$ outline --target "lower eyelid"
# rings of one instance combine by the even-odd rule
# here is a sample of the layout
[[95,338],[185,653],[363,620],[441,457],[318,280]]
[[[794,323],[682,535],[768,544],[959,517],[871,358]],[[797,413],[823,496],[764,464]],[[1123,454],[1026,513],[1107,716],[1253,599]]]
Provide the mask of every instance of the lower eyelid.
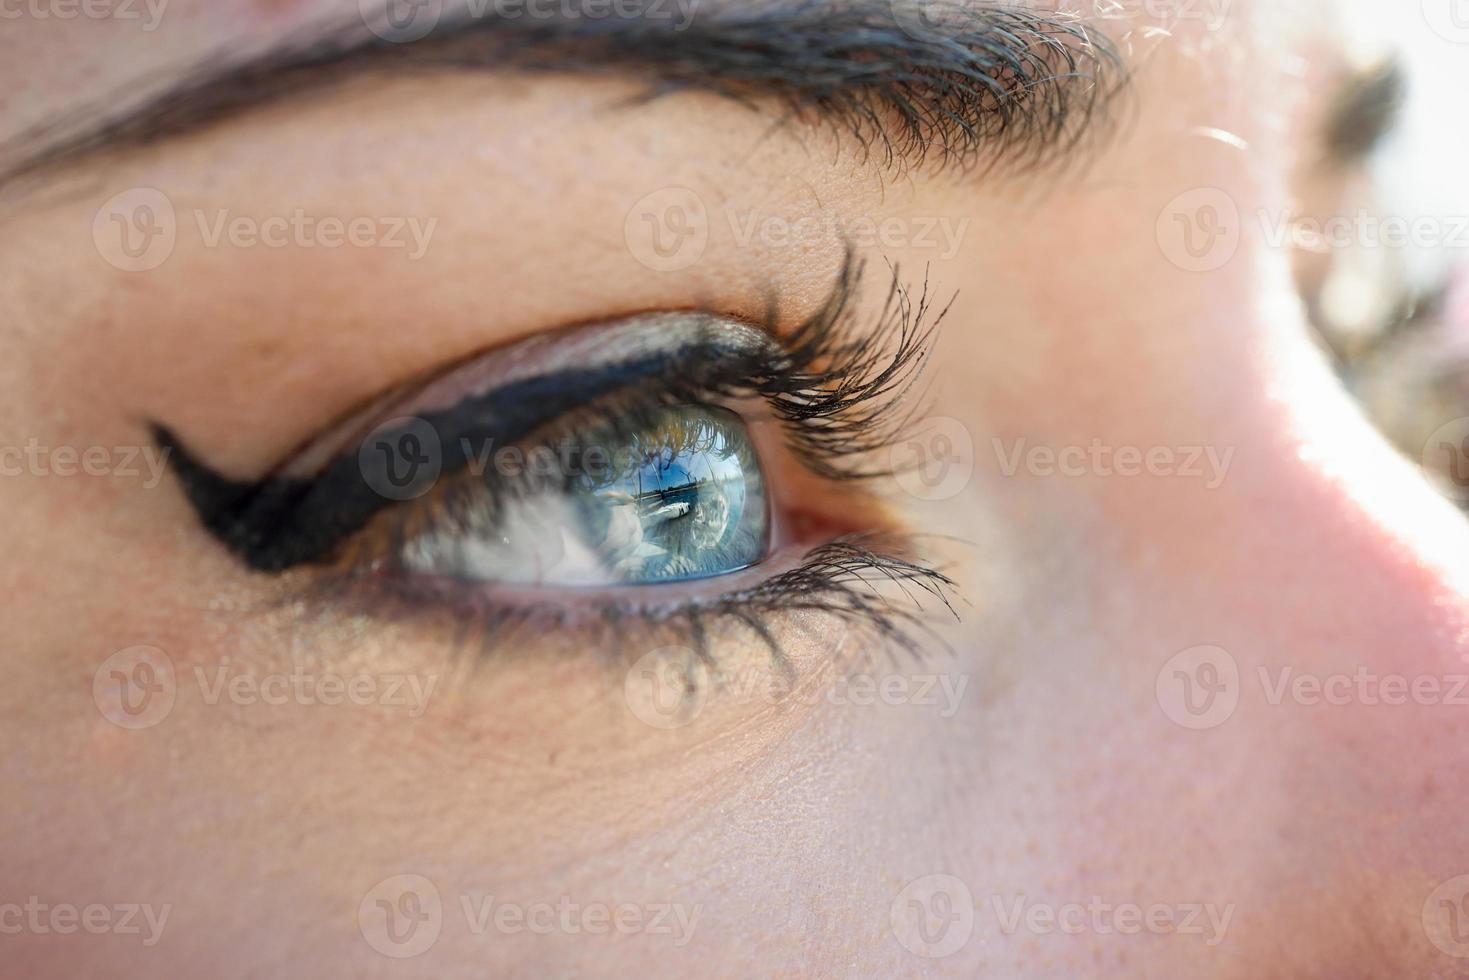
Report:
[[913,551],[911,543],[902,537],[845,538],[819,546],[788,548],[761,566],[713,579],[624,588],[614,597],[605,590],[565,590],[551,603],[542,592],[536,601],[517,606],[512,591],[442,579],[404,579],[349,572],[316,580],[295,597],[295,604],[321,608],[333,618],[344,615],[399,625],[421,635],[436,649],[448,642],[452,659],[468,652],[471,662],[510,660],[556,649],[591,654],[608,665],[626,667],[639,652],[669,646],[697,652],[699,658],[717,666],[725,654],[760,649],[782,670],[791,670],[794,660],[808,660],[814,650],[788,651],[777,637],[793,624],[787,617],[833,616],[825,628],[808,619],[805,628],[814,637],[857,634],[868,654],[885,648],[922,655],[916,638],[928,634],[930,614],[956,617],[957,585],[938,569],[902,555]]

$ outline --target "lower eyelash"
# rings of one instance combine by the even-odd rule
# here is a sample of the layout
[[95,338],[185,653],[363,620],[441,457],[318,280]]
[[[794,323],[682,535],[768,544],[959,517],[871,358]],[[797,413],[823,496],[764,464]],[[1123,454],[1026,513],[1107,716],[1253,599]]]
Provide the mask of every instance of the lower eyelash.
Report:
[[[489,661],[506,651],[526,648],[524,635],[543,636],[550,630],[578,630],[578,645],[605,650],[618,665],[656,633],[659,646],[672,642],[692,650],[701,661],[716,671],[720,665],[708,638],[717,626],[737,625],[765,647],[776,670],[791,673],[791,659],[772,630],[778,616],[807,611],[835,617],[856,636],[876,641],[860,648],[923,656],[925,648],[919,638],[935,636],[928,614],[939,610],[957,620],[955,582],[942,571],[907,555],[913,552],[911,539],[889,534],[848,535],[810,549],[795,567],[746,588],[707,598],[636,605],[597,601],[576,612],[563,603],[506,604],[495,600],[493,589],[465,590],[455,584],[392,575],[357,564],[320,576],[293,599],[314,606],[390,620],[420,622],[426,617],[446,617],[460,637],[475,637],[455,654],[467,654],[476,662]],[[889,585],[902,595],[900,602],[881,590]],[[643,591],[666,588],[644,585]]]

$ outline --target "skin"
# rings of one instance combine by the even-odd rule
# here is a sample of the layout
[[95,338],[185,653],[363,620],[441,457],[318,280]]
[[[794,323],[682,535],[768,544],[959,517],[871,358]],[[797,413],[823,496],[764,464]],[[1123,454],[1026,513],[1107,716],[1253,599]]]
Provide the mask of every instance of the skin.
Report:
[[[548,630],[463,672],[466,644],[440,619],[381,619],[294,598],[306,575],[254,576],[202,531],[173,479],[25,473],[0,479],[1,781],[0,903],[169,906],[160,937],[31,927],[0,934],[0,962],[18,975],[1116,976],[1464,976],[1469,968],[1431,942],[1434,889],[1469,871],[1463,707],[1268,697],[1282,673],[1454,678],[1469,660],[1469,537],[1463,517],[1373,430],[1314,349],[1299,306],[1293,256],[1249,229],[1232,259],[1204,273],[1179,268],[1156,230],[1178,194],[1222,188],[1245,215],[1332,197],[1315,142],[1333,87],[1350,68],[1358,4],[1236,2],[1223,29],[1185,22],[1163,37],[1142,13],[1101,25],[1129,42],[1134,107],[1118,134],[1087,149],[1087,167],[1040,175],[887,174],[841,139],[695,94],[616,111],[617,84],[558,78],[378,78],[147,149],[92,162],[0,210],[0,445],[149,447],[145,420],[167,421],[224,473],[254,476],[376,393],[474,352],[567,324],[697,304],[757,317],[772,286],[792,323],[826,297],[842,248],[830,235],[794,247],[760,234],[742,244],[730,217],[944,220],[965,229],[955,250],[900,239],[865,256],[923,270],[941,298],[958,290],[930,376],[933,413],[972,444],[970,477],[946,500],[923,500],[892,479],[866,497],[801,476],[766,435],[767,476],[789,508],[836,524],[856,513],[920,534],[957,583],[959,622],[939,616],[922,658],[895,657],[809,613],[774,624],[796,667],[799,696],[774,701],[713,689],[687,726],[652,727],[624,696],[632,661],[670,638],[646,635],[615,657],[578,629]],[[177,2],[153,33],[113,22],[24,20],[0,37],[0,134],[237,37],[285,33],[320,9]],[[192,210],[266,216],[307,214],[435,219],[428,251],[205,246]],[[205,678],[289,672],[294,657],[314,673],[433,682],[425,707],[209,699]],[[90,225],[109,197],[137,185],[163,189],[180,213],[178,245],[157,269],[130,273],[101,262]],[[1183,475],[1048,474],[1045,464],[1003,465],[1017,439],[1029,447],[1209,447],[1229,462],[1218,483]],[[688,187],[710,208],[710,243],[697,263],[673,273],[648,270],[623,234],[628,213],[649,192]],[[115,724],[92,682],[109,657],[140,644],[164,650],[178,680],[175,704],[156,724],[133,731]],[[665,931],[475,926],[462,909],[493,896],[497,903],[675,907]],[[429,879],[443,902],[437,941],[412,959],[385,955],[359,909],[405,888],[403,874]],[[1233,712],[1209,728],[1182,725],[1170,657],[1201,644],[1221,648],[1238,671]],[[976,910],[968,939],[942,958],[915,954],[891,923],[927,877]],[[1074,930],[1005,922],[1020,895],[1028,906],[1163,906],[1173,922],[1207,905],[1190,928],[1129,928],[1087,912]],[[823,696],[854,673],[966,685],[954,706]],[[763,684],[771,667],[747,632],[718,630],[711,648],[732,675]],[[869,275],[863,306],[875,313],[887,282]]]

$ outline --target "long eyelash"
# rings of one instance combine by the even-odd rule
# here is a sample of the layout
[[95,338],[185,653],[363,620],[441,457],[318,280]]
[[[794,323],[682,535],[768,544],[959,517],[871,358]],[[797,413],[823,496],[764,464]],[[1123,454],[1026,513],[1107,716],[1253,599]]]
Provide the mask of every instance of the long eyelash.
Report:
[[875,327],[862,328],[853,313],[852,296],[864,270],[849,258],[838,285],[820,313],[797,330],[787,343],[787,359],[767,370],[754,389],[770,400],[793,437],[795,451],[810,468],[829,479],[863,479],[890,473],[888,469],[861,466],[860,460],[899,441],[921,413],[919,405],[901,412],[933,351],[936,332],[954,300],[933,314],[926,275],[916,302],[904,284],[897,267],[893,267],[889,291]]
[[[811,549],[797,567],[742,590],[708,598],[632,608],[611,602],[577,613],[555,604],[506,605],[487,593],[453,588],[443,581],[403,579],[358,563],[321,578],[293,598],[386,619],[416,621],[424,617],[445,617],[459,636],[476,638],[464,647],[471,669],[521,646],[521,634],[538,635],[575,626],[600,628],[605,635],[582,639],[608,654],[612,664],[623,663],[638,649],[632,640],[657,635],[661,645],[672,641],[689,649],[716,672],[720,665],[711,651],[710,635],[730,624],[744,630],[766,648],[777,671],[792,674],[790,661],[771,628],[772,618],[784,613],[814,612],[836,617],[859,642],[855,646],[866,657],[876,650],[922,658],[931,647],[947,648],[927,614],[941,609],[957,620],[957,583],[941,570],[901,555],[912,550],[911,540],[886,533],[845,536]],[[903,595],[901,604],[881,590],[890,585]]]
[[[832,479],[866,478],[888,471],[863,463],[864,456],[893,443],[918,413],[901,409],[926,360],[946,308],[931,318],[926,278],[921,296],[913,302],[895,267],[886,303],[875,327],[861,327],[854,301],[863,268],[849,252],[834,289],[819,311],[796,328],[787,342],[733,343],[711,327],[682,349],[651,353],[632,362],[590,372],[571,371],[514,382],[448,410],[421,416],[440,435],[443,477],[453,476],[471,463],[468,446],[519,444],[553,421],[594,406],[626,428],[641,424],[656,407],[754,394],[766,398],[788,434],[794,454],[814,473]],[[270,476],[258,481],[239,481],[220,475],[197,458],[167,426],[154,424],[154,435],[206,529],[254,569],[276,573],[303,563],[331,561],[342,542],[363,529],[374,515],[396,503],[376,491],[359,454],[349,451],[311,479]]]
[[[866,268],[849,254],[836,284],[820,308],[786,336],[781,344],[731,350],[710,334],[690,350],[679,369],[660,380],[658,388],[632,387],[596,405],[597,415],[615,415],[615,427],[604,426],[609,435],[633,435],[652,423],[658,411],[673,405],[752,396],[763,398],[786,431],[791,452],[817,476],[836,481],[871,479],[891,474],[891,467],[876,465],[870,457],[900,441],[924,415],[924,404],[913,395],[933,351],[939,328],[954,300],[935,311],[926,275],[916,300],[895,265],[882,309],[874,321],[864,320],[854,303]],[[773,307],[767,314],[772,323],[780,318]]]
[[[956,589],[954,581],[941,571],[880,549],[894,541],[877,535],[853,535],[837,539],[810,551],[797,569],[777,575],[744,592],[720,597],[710,605],[720,615],[738,617],[759,634],[779,662],[780,653],[767,631],[756,627],[745,618],[758,613],[813,611],[834,615],[845,623],[876,635],[886,648],[896,647],[915,656],[922,651],[916,636],[929,631],[922,617],[925,599],[936,601],[958,620],[948,591]],[[869,576],[896,586],[910,602],[907,608],[895,606],[874,588]]]

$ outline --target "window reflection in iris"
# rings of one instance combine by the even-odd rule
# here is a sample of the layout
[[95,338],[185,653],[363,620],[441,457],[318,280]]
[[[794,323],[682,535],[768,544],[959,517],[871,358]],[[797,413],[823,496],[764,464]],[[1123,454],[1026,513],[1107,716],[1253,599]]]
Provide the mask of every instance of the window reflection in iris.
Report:
[[651,583],[709,577],[742,569],[762,560],[768,547],[769,511],[762,474],[747,430],[737,414],[716,407],[688,406],[661,410],[641,430],[616,437],[596,431],[577,438],[572,451],[561,455],[584,463],[562,479],[537,481],[508,493],[461,498],[446,518],[405,546],[405,562],[416,571],[500,583],[575,586]]

